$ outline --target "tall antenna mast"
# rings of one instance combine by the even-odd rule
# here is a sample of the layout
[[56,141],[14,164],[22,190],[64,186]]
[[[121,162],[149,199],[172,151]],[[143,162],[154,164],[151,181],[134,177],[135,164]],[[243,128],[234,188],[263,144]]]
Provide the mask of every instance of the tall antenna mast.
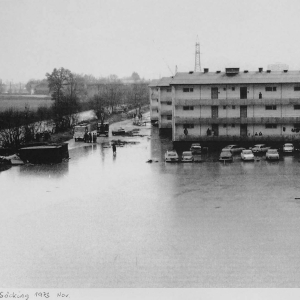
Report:
[[194,72],[201,72],[200,54],[200,45],[199,40],[197,35],[197,39],[195,47],[195,65]]

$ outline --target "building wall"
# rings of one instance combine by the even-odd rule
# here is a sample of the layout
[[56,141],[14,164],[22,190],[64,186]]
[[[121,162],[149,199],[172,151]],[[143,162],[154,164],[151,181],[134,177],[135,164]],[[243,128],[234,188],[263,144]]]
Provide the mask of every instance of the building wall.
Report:
[[[208,119],[211,123],[218,124],[218,119],[222,118],[224,123],[224,119],[233,118],[234,124],[230,124],[230,119],[228,124],[219,124],[218,128],[219,136],[241,136],[241,127],[239,123],[241,122],[241,104],[247,107],[247,120],[253,119],[255,123],[247,123],[247,135],[252,136],[260,132],[265,136],[288,136],[297,134],[291,130],[295,128],[294,120],[289,120],[287,124],[282,118],[298,118],[295,122],[300,125],[300,109],[295,109],[293,105],[300,105],[300,91],[295,91],[294,88],[298,84],[247,84],[243,85],[178,85],[172,87],[173,91],[173,140],[188,140],[191,136],[191,140],[207,135],[207,128],[212,129],[212,125],[205,125],[203,120]],[[241,100],[240,87],[247,87],[247,100],[245,100]],[[216,119],[212,119],[212,105],[217,102],[218,116]],[[217,98],[225,101],[220,102],[212,99],[212,88],[218,88]],[[188,136],[183,135],[184,126],[192,124],[193,128],[188,128]],[[266,128],[266,123],[274,122],[274,128]],[[192,106],[193,109],[183,110],[184,106]],[[255,124],[261,117],[264,123]],[[183,88],[193,89],[187,92],[183,92]],[[252,103],[247,104],[247,101],[252,99]],[[266,91],[267,86],[270,91]],[[179,102],[175,100],[183,100]],[[268,120],[267,118],[274,118]]]
[[167,116],[171,116],[173,115],[172,108],[172,91],[167,91],[172,88],[168,87],[160,87],[159,90],[159,118],[158,116],[159,122],[159,127],[160,129],[165,128],[171,128],[172,126],[172,118],[170,121]]
[[149,87],[150,89],[149,98],[150,96],[150,120],[153,121],[158,121],[159,117],[159,92],[157,87]]

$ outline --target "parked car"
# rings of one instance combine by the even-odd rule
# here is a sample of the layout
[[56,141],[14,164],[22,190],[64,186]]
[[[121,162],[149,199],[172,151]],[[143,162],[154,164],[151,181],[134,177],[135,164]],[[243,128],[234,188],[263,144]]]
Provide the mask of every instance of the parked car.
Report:
[[201,145],[198,143],[193,143],[190,148],[190,150],[192,153],[193,154],[201,154]]
[[279,160],[279,154],[277,149],[268,149],[266,153],[266,159],[269,160]]
[[222,151],[225,150],[225,151],[228,150],[232,153],[238,153],[243,152],[241,151],[246,149],[237,145],[228,145],[222,149]]
[[252,151],[253,150],[242,150],[241,155],[241,159],[245,161],[250,161],[254,160],[254,155]]
[[165,161],[168,162],[178,162],[179,160],[179,158],[177,152],[173,150],[169,151],[168,150],[165,154]]
[[121,127],[116,130],[113,130],[112,133],[113,136],[118,135],[125,135],[125,130]]
[[252,150],[253,153],[261,153],[266,152],[272,147],[269,147],[264,144],[258,144],[254,145],[254,147],[248,149]]
[[194,158],[193,159],[192,151],[184,151],[182,154],[181,161],[184,162],[193,162]]
[[233,160],[233,156],[230,150],[222,150],[222,152],[221,152],[219,157],[219,161],[224,161],[222,162],[227,161],[232,162]]
[[294,147],[292,143],[285,143],[283,146],[283,152],[286,153],[290,153],[294,152]]

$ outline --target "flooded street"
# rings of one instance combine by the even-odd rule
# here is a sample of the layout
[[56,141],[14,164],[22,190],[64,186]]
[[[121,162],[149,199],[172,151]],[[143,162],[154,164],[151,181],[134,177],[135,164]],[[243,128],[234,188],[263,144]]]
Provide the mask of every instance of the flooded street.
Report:
[[[278,162],[267,162],[264,157],[254,162],[242,162],[237,155],[232,163],[223,164],[217,161],[218,153],[202,154],[203,163],[169,164],[164,163],[164,152],[172,147],[171,139],[159,137],[157,128],[152,128],[148,125],[140,127],[142,136],[98,138],[97,144],[69,141],[70,161],[55,165],[29,165],[13,167],[0,173],[1,246],[0,265],[0,281],[2,287],[94,288],[113,287],[300,287],[300,277],[300,184],[299,177],[300,171],[299,154],[284,157]],[[117,154],[114,158],[109,141],[119,139],[130,142],[123,147],[117,147]],[[133,127],[129,121],[124,121],[122,126],[127,130]],[[154,163],[145,163],[150,157]],[[117,128],[121,124],[114,124],[111,128]]]

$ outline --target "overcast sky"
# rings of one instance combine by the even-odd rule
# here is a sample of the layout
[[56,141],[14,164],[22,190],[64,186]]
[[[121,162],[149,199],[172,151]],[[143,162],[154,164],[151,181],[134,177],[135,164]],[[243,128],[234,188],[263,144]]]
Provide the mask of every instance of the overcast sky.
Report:
[[201,67],[209,67],[211,71],[222,70],[226,67],[238,67],[242,69],[255,70],[276,62],[288,63],[290,70],[300,70],[300,0],[294,0],[214,0],[77,0],[0,0],[0,79],[25,82],[32,78],[41,79],[45,78],[45,73],[50,72],[55,68],[64,67],[76,73],[91,74],[97,77],[115,74],[120,77],[129,76],[135,71],[145,78],[150,79],[173,75],[176,64],[181,72],[189,71],[194,69],[196,39],[198,34],[201,47]]

